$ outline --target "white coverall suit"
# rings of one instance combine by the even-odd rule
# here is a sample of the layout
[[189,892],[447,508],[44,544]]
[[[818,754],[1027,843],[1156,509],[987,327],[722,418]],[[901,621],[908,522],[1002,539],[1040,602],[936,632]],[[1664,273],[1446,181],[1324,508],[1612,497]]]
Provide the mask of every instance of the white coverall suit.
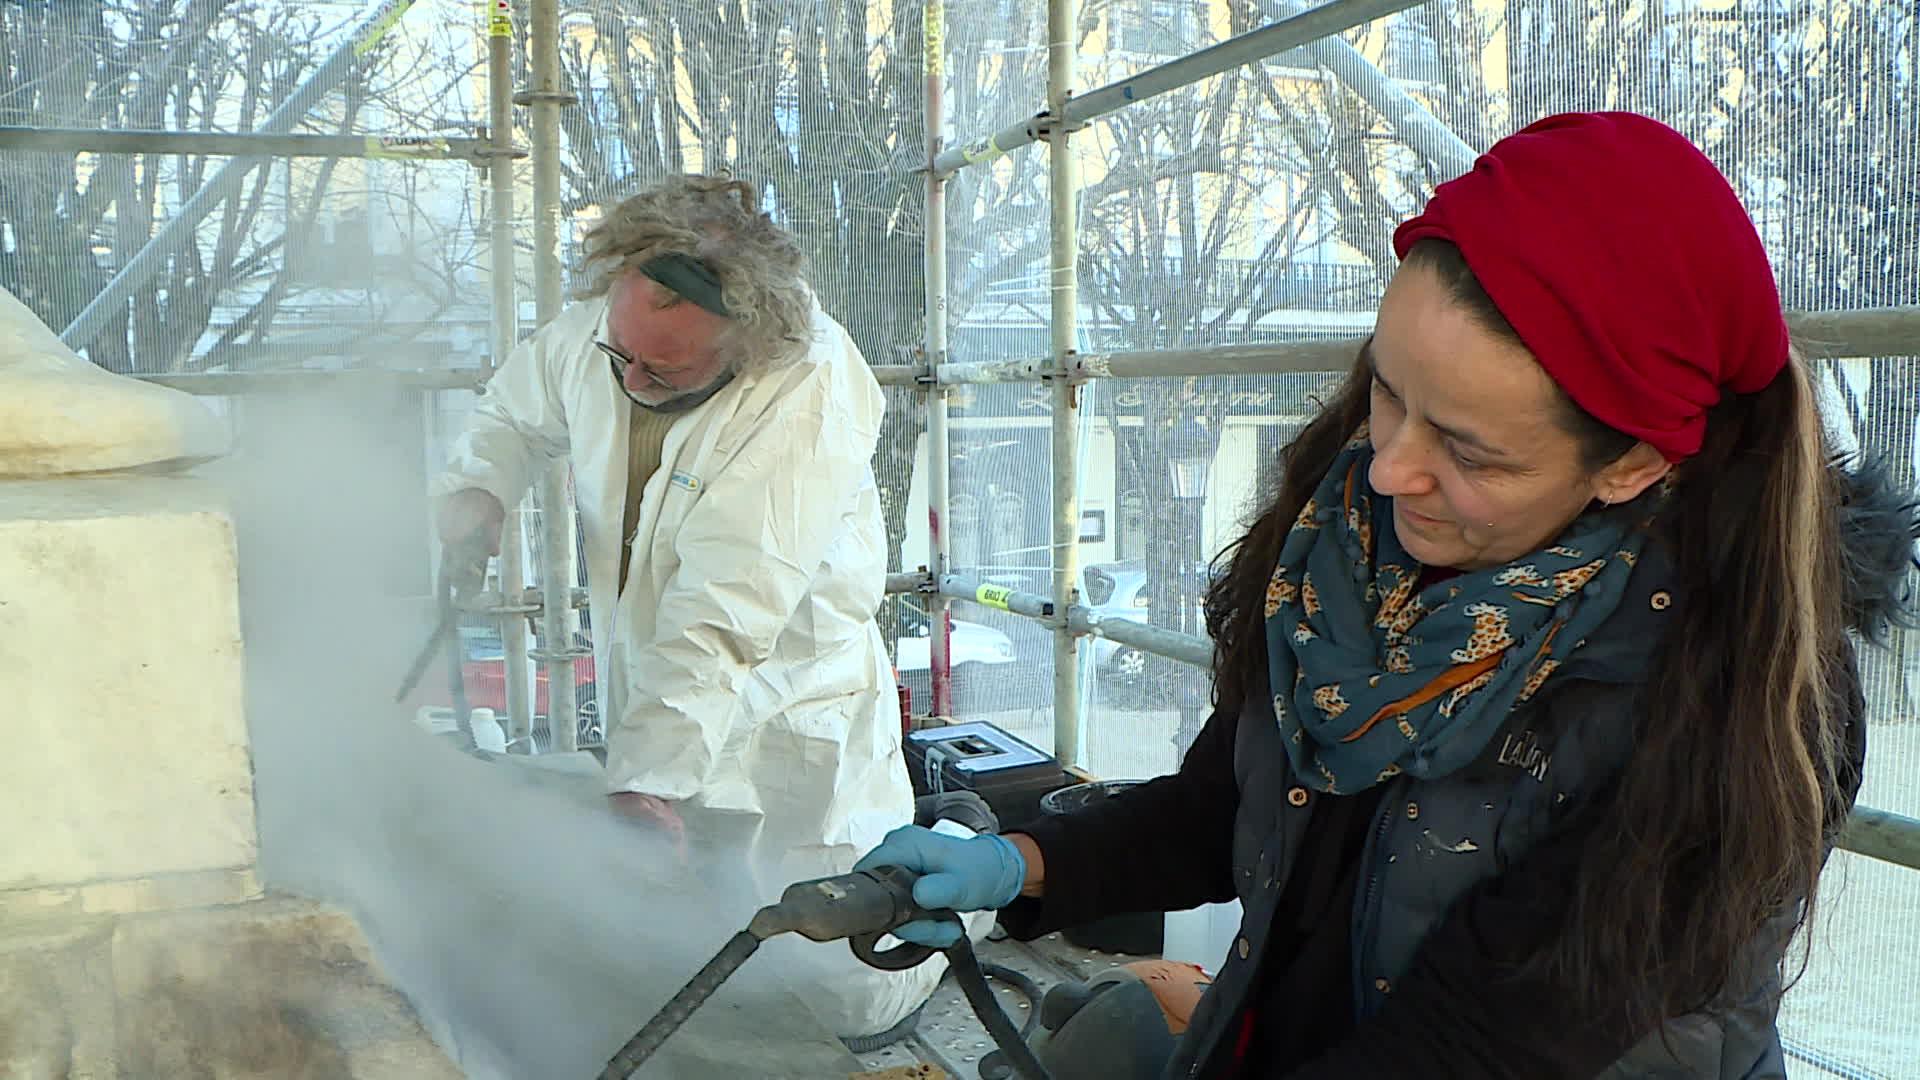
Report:
[[[606,339],[607,299],[575,303],[513,352],[487,385],[435,491],[482,487],[511,509],[553,456],[570,455],[584,539],[600,703],[608,724],[608,790],[645,793],[745,823],[764,904],[791,882],[846,872],[892,828],[912,821],[913,797],[902,753],[897,694],[874,614],[883,599],[886,559],[884,524],[871,463],[885,406],[883,394],[847,331],[814,304],[812,343],[802,358],[763,375],[741,374],[708,400],[676,419],[665,437],[659,469],[646,478],[625,590],[617,596],[628,470],[630,403],[592,342]],[[822,1020],[843,1036],[869,1035],[891,1027],[927,998],[944,968],[943,957],[898,974],[866,968],[842,944],[806,945],[823,978],[803,990]]]

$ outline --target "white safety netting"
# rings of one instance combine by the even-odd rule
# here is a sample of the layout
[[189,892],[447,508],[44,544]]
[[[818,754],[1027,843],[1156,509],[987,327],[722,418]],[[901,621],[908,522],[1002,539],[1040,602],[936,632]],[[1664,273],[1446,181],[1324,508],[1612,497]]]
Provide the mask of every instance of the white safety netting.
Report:
[[[0,161],[0,280],[57,331],[65,331],[110,282],[125,288],[92,330],[69,341],[109,370],[143,373],[473,365],[486,339],[484,204],[473,166],[460,160],[408,160],[424,141],[472,136],[485,102],[474,74],[478,45],[470,6],[427,4],[376,33],[364,4],[121,3],[7,4],[0,13],[0,127],[213,133],[265,132],[374,138],[374,148],[355,157],[239,158],[200,152],[102,152],[12,144]],[[194,220],[189,237],[154,249],[149,242],[171,222]]]
[[[1078,349],[1092,352],[1318,339],[1363,333],[1392,266],[1389,233],[1452,168],[1445,163],[1542,114],[1569,109],[1629,108],[1664,118],[1700,142],[1740,189],[1769,244],[1789,308],[1857,309],[1920,304],[1920,30],[1911,0],[1669,0],[1660,4],[1432,0],[1407,12],[1130,107],[1079,134]],[[600,207],[669,171],[729,170],[765,186],[771,212],[806,244],[820,297],[876,365],[913,362],[924,331],[924,8],[918,0],[602,0],[561,4],[562,83],[580,102],[562,113],[562,241],[566,260]],[[104,367],[137,373],[476,367],[488,352],[491,201],[482,171],[463,161],[265,159],[81,346]],[[1108,380],[1083,387],[1076,440],[1082,601],[1113,617],[1191,632],[1207,563],[1259,498],[1265,466],[1334,380],[1325,374]],[[0,5],[0,127],[254,130],[346,44],[376,4],[113,1]],[[0,155],[0,279],[57,330],[67,327],[228,158],[11,149]],[[1920,877],[1873,861],[1839,855],[1810,973],[1785,1006],[1789,1036],[1867,1074],[1903,1075],[1920,1045]],[[960,172],[949,186],[950,360],[1040,359],[1050,351],[1048,151],[1032,146]],[[948,527],[955,570],[1046,594],[1054,565],[1049,390],[1012,382],[953,390]],[[419,0],[291,130],[327,134],[472,137],[486,122],[485,14],[465,0]],[[1189,670],[1101,640],[1083,642],[1082,762],[1104,777],[1142,776],[1169,769],[1204,708],[1205,684]],[[1036,0],[952,6],[941,42],[949,144],[995,132],[1044,108],[1047,17]],[[1287,1],[1110,0],[1083,3],[1076,27],[1081,88],[1107,83],[1299,10]],[[1048,630],[1005,612],[956,604],[956,709],[1051,746],[1053,644]],[[1914,481],[1920,357],[1853,360],[1809,342],[1831,372],[1830,419],[1844,444],[1884,455],[1905,482]],[[1872,743],[1864,802],[1920,815],[1920,654],[1903,636],[1867,657]],[[891,416],[875,463],[899,570],[928,563],[925,410],[914,391],[890,389]],[[905,680],[927,706],[923,604],[903,597],[882,613]],[[435,459],[465,400],[449,393],[406,421],[410,470]],[[514,165],[522,331],[532,323],[526,162]],[[1198,456],[1211,466],[1203,495],[1177,500],[1169,459]],[[526,4],[512,4],[515,56],[525,57]]]
[[[1390,232],[1452,168],[1447,154],[1476,151],[1531,119],[1562,110],[1620,108],[1655,114],[1698,140],[1735,183],[1766,237],[1790,309],[1873,309],[1920,302],[1920,32],[1910,3],[1480,4],[1437,0],[1353,32],[1131,107],[1075,137],[1081,174],[1078,347],[1094,351],[1251,343],[1364,333],[1392,263]],[[1083,601],[1103,614],[1186,630],[1203,577],[1193,569],[1234,537],[1273,457],[1333,375],[1101,381],[1084,388],[1077,444]],[[1915,941],[1920,897],[1912,872],[1846,854],[1837,857],[1808,975],[1786,1002],[1785,1032],[1841,1075],[1905,1075],[1920,1043]],[[953,531],[954,562],[1011,585],[1046,593],[1052,558],[1046,390],[1023,384],[956,390]],[[971,263],[955,271],[953,347],[958,361],[1047,355],[1046,151],[1039,147],[972,170],[991,198],[956,199],[975,213],[954,232]],[[1205,684],[1133,649],[1087,640],[1081,745],[1084,763],[1101,776],[1136,777],[1169,769],[1202,710]],[[1079,31],[1081,86],[1111,82],[1299,9],[1276,1],[1254,6],[1118,0],[1084,8]],[[1886,457],[1902,482],[1914,482],[1920,358],[1846,359],[1809,340],[1833,376],[1829,417],[1843,445]],[[1906,814],[1920,810],[1915,648],[1906,636],[1866,655],[1872,747],[1864,802]],[[960,704],[1046,744],[1051,732],[1049,637],[1014,618],[964,604],[955,613],[1013,637],[1018,660],[955,677]],[[1028,72],[1026,106],[953,113],[957,136],[983,134],[1044,106],[1044,70]],[[1176,498],[1170,460],[1194,452],[1213,453],[1209,487],[1197,508]],[[998,54],[1006,69],[1044,54],[1042,5],[1030,5],[1025,34]],[[1375,106],[1409,99],[1428,114],[1396,126]]]

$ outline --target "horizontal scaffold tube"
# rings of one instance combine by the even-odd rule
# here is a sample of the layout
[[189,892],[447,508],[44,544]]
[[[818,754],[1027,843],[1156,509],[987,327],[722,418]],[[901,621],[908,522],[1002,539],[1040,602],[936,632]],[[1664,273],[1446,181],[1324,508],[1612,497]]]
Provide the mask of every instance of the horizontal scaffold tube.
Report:
[[[1351,336],[1334,339],[1179,349],[1085,353],[1076,359],[1075,377],[1081,379],[1342,372],[1351,367],[1365,337]],[[1920,355],[1920,304],[1868,309],[1790,313],[1787,318],[1797,340],[1814,356],[1850,359],[1889,359]],[[1050,359],[1034,359],[939,364],[934,376],[941,385],[1044,381],[1055,372]],[[913,366],[878,366],[873,369],[881,384],[910,385],[926,381],[926,369]]]
[[[1204,668],[1211,668],[1213,647],[1210,640],[1128,620],[1103,618],[1091,609],[1076,605],[1068,610],[1068,626],[1076,633],[1102,637],[1147,653]],[[1856,806],[1839,842],[1841,849],[1920,871],[1920,820],[1866,806]],[[939,591],[945,595],[1044,621],[1052,621],[1052,603],[1047,597],[986,584],[971,576],[953,574],[942,578]],[[926,574],[894,574],[888,576],[888,592],[916,591],[927,581]]]
[[[1424,0],[1334,0],[1313,9],[1140,72],[1128,78],[1073,97],[1064,110],[1064,124],[1070,129],[1122,108],[1233,69],[1419,5]],[[933,171],[941,177],[1037,141],[1052,124],[1051,118],[1035,117],[994,134],[949,148],[934,159]]]

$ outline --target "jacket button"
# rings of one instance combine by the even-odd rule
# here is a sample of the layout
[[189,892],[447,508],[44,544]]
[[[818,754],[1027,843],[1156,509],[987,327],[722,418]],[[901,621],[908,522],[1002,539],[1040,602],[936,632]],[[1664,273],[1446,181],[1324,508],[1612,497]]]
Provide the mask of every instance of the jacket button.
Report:
[[1377,978],[1374,985],[1377,991],[1384,993],[1391,993],[1391,987],[1389,980],[1382,978]]
[[1290,805],[1297,808],[1305,806],[1309,799],[1309,795],[1305,787],[1295,786],[1290,789],[1287,794],[1287,800]]
[[1665,590],[1653,592],[1649,603],[1654,611],[1663,611],[1669,608],[1672,600],[1671,595]]
[[1238,941],[1237,946],[1237,952],[1239,957],[1243,960],[1247,959],[1250,954],[1250,946],[1248,941],[1245,937],[1241,937]]
[[1417,820],[1420,812],[1417,802],[1410,802],[1407,806],[1406,814],[1409,820]]

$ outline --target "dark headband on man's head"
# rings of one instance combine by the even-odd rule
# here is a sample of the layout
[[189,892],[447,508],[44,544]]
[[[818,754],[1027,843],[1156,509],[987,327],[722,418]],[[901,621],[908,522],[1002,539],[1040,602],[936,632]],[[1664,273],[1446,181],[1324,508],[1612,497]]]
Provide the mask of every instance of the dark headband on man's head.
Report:
[[692,303],[723,318],[730,318],[730,313],[725,304],[719,277],[707,263],[694,257],[679,253],[668,253],[656,257],[640,265],[639,272]]

